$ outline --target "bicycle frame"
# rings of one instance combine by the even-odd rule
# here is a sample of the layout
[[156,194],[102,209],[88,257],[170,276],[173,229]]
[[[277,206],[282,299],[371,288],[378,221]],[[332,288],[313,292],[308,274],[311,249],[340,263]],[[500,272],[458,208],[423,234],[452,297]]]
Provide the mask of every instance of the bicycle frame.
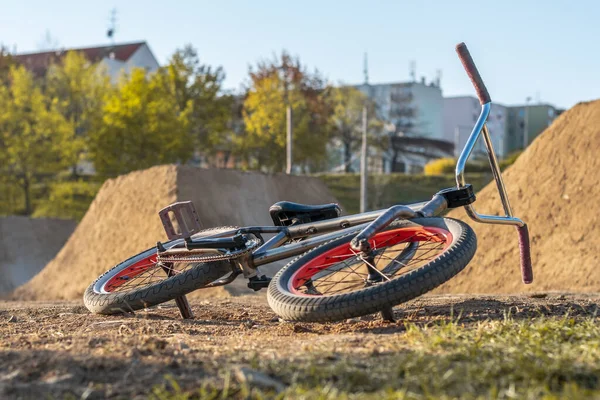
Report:
[[[253,252],[251,264],[256,267],[304,253],[306,251],[344,234],[357,230],[357,228],[366,228],[371,222],[376,220],[386,213],[387,209],[342,217],[313,223],[303,224],[287,227],[281,227],[278,233],[259,248]],[[406,207],[413,211],[414,217],[421,210],[426,203],[416,203]],[[295,243],[287,244],[283,244],[289,241],[297,239],[304,239]],[[265,228],[273,228],[271,227],[261,227],[257,228],[259,232],[265,232]],[[249,232],[254,228],[250,228],[250,230],[244,229],[240,230],[240,233]]]

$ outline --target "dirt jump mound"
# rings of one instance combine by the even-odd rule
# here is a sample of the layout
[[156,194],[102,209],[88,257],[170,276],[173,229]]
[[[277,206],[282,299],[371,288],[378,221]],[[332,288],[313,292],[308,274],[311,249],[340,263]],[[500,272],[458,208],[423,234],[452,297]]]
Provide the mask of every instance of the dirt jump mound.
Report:
[[59,219],[45,218],[35,219],[21,216],[0,217],[0,295],[6,294],[18,286],[24,284],[42,269],[59,251],[74,230],[76,225],[75,221]]
[[[88,285],[112,266],[145,249],[154,246],[157,240],[165,240],[166,236],[157,213],[160,209],[174,202],[189,200],[193,201],[200,217],[203,227],[226,225],[272,225],[268,212],[269,206],[281,199],[312,204],[336,201],[323,183],[316,178],[282,175],[268,175],[259,173],[165,165],[135,172],[105,182],[86,214],[68,241],[53,260],[36,276],[29,282],[16,290],[15,297],[23,299],[80,299]],[[228,295],[222,287],[195,292],[201,295],[216,296]],[[228,290],[237,289],[235,283]]]
[[[553,291],[592,292],[600,291],[599,259],[600,255],[600,159],[598,152],[600,145],[600,100],[577,105],[560,116],[546,131],[542,133],[503,175],[515,215],[527,222],[530,230],[534,273],[534,284],[522,285],[519,271],[517,237],[514,227],[481,224],[470,222],[478,237],[478,251],[470,264],[463,272],[443,286],[437,291],[444,293],[505,293]],[[480,213],[492,213],[501,209],[501,204],[493,181],[478,193],[475,208]],[[452,211],[450,216],[468,221],[464,209]]]

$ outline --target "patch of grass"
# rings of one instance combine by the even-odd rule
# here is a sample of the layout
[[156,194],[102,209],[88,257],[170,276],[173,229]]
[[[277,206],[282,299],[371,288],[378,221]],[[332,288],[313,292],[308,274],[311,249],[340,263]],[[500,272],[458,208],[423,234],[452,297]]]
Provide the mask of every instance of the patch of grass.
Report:
[[204,386],[200,391],[187,392],[170,388],[154,394],[161,399],[200,398],[232,398],[351,399],[425,399],[476,398],[507,399],[571,399],[600,398],[600,322],[597,317],[578,319],[567,316],[559,318],[542,317],[529,320],[516,320],[507,315],[504,320],[462,324],[459,319],[422,326],[406,324],[404,333],[399,335],[368,335],[379,347],[369,353],[346,350],[324,354],[313,351],[301,357],[289,360],[258,360],[253,367],[286,384],[288,389],[281,394],[237,385],[225,379],[221,388]]

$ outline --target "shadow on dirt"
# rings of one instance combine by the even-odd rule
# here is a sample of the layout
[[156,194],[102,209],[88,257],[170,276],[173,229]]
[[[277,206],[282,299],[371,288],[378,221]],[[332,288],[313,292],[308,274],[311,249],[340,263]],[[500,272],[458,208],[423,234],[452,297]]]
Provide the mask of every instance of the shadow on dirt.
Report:
[[[547,317],[600,318],[600,301],[596,299],[586,301],[562,300],[560,298],[551,300],[532,298],[522,298],[518,300],[503,300],[480,298],[453,302],[446,304],[434,304],[430,301],[426,304],[417,301],[404,306],[399,306],[394,309],[394,316],[396,322],[383,322],[378,314],[361,318],[357,321],[353,330],[355,332],[389,334],[405,331],[407,323],[423,326],[434,323],[454,321],[464,324],[470,324],[484,321],[503,320],[507,318],[518,320]],[[361,325],[368,321],[368,326],[356,326]]]

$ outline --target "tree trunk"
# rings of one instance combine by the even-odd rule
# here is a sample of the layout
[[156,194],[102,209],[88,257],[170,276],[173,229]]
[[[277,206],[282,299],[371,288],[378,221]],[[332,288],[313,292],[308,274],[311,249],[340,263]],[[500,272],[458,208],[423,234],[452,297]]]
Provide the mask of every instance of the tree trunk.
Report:
[[77,164],[75,164],[71,166],[71,179],[75,181],[79,178],[79,175],[77,171]]
[[26,174],[25,174],[23,179],[23,183],[22,188],[24,192],[25,202],[25,214],[29,216],[32,212],[31,205],[30,184],[29,178],[28,178]]
[[348,139],[348,141],[344,141],[343,145],[344,151],[344,156],[343,154],[344,160],[344,170],[346,173],[350,173],[354,171],[353,170],[351,166],[351,143]]

